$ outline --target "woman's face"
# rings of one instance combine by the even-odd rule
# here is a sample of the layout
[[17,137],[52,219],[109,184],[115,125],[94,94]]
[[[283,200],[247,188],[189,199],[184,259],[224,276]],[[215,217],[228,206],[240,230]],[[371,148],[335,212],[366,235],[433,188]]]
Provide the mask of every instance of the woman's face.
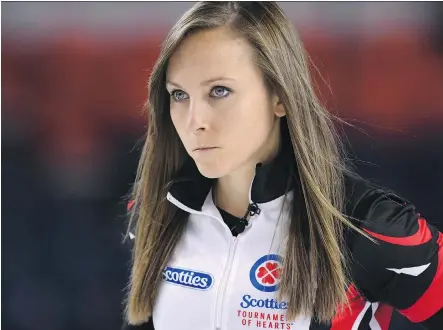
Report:
[[284,110],[277,97],[268,92],[261,74],[252,59],[252,51],[248,43],[227,29],[220,28],[200,31],[186,38],[171,58],[167,70],[167,89],[170,94],[170,112],[172,121],[179,136],[188,153],[194,160],[201,174],[209,178],[220,178],[242,168],[249,168],[274,156],[278,148],[279,140],[279,117],[284,116]]

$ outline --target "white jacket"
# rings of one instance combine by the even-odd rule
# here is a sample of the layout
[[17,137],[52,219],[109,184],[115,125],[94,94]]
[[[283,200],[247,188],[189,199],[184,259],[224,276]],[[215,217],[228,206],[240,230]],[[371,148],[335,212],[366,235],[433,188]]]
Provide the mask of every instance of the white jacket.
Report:
[[[292,150],[283,150],[273,163],[258,167],[250,191],[250,203],[258,205],[260,212],[251,218],[244,232],[234,237],[214,204],[211,191],[212,181],[201,176],[191,160],[184,167],[167,195],[169,202],[189,213],[188,224],[172,255],[167,267],[163,272],[163,279],[153,311],[153,325],[142,325],[139,329],[172,330],[184,329],[195,330],[295,329],[300,330],[357,330],[361,329],[388,330],[393,306],[415,323],[434,319],[435,326],[428,329],[439,329],[443,299],[440,292],[443,275],[443,235],[427,223],[415,210],[414,206],[391,192],[353,178],[346,178],[346,213],[364,221],[356,224],[379,240],[380,244],[375,244],[362,236],[346,230],[345,237],[346,243],[353,258],[349,258],[352,282],[347,292],[351,302],[344,314],[338,315],[328,324],[320,324],[309,315],[300,315],[293,320],[286,320],[287,301],[277,301],[276,296],[288,232],[290,201],[300,201],[301,197]],[[288,178],[296,179],[291,182],[288,190]]]
[[170,194],[167,195],[170,202],[190,213],[189,222],[184,235],[176,248],[168,267],[164,273],[164,279],[153,314],[154,323],[157,330],[170,329],[227,329],[238,330],[247,328],[252,329],[309,329],[310,318],[300,317],[293,322],[286,321],[285,314],[287,303],[283,301],[276,301],[275,296],[280,276],[284,251],[284,242],[288,231],[287,210],[280,216],[285,196],[259,205],[261,212],[250,219],[250,224],[244,232],[234,237],[224,222],[212,199],[212,192],[208,194],[201,211],[189,209]]

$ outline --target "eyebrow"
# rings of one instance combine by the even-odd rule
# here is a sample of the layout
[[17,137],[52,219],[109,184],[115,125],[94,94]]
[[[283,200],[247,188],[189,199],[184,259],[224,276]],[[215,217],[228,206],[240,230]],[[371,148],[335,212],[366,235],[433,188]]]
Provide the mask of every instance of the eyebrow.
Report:
[[[235,79],[228,77],[224,77],[220,76],[220,77],[211,78],[200,83],[202,84],[199,85],[207,85],[212,83],[216,81],[222,81],[224,80],[235,81]],[[176,86],[180,88],[184,88],[179,84],[169,80],[165,82],[167,83],[165,84],[170,84]]]

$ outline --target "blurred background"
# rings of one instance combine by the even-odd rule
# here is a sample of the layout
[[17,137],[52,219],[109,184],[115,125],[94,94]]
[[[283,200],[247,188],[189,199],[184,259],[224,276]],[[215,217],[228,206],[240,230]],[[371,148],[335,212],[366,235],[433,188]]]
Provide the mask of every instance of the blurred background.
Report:
[[[128,275],[129,252],[124,249],[121,242],[125,227],[125,206],[122,198],[128,193],[134,177],[146,122],[141,110],[147,94],[147,80],[165,34],[192,2],[2,2],[1,80],[2,134],[2,320],[2,328],[8,330],[77,330],[100,329],[115,330],[120,329],[123,293]],[[313,70],[318,93],[330,111],[347,120],[358,128],[342,127],[359,171],[367,178],[395,190],[416,205],[421,214],[442,230],[443,224],[441,204],[443,193],[443,3],[360,2],[356,3],[297,2],[280,4],[298,29],[315,66]],[[418,329],[396,314],[392,329],[410,330]]]

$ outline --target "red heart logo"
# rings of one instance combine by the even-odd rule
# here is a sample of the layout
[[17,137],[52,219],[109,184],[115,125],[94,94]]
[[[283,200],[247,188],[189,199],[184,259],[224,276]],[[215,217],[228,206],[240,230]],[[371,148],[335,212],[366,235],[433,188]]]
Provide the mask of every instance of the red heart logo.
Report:
[[272,272],[272,274],[276,279],[279,279],[281,275],[281,268],[277,269]]
[[278,263],[274,262],[275,263],[269,262],[266,263],[266,268],[271,272],[277,268],[278,267]]
[[267,273],[269,274],[267,275],[262,279],[262,283],[265,284],[269,284],[273,285],[275,283],[275,279],[274,278],[271,274]]
[[258,274],[257,274],[259,279],[260,278],[262,282],[262,284],[268,284],[273,285],[280,276],[281,274],[281,268],[279,268],[279,264],[275,262],[267,262],[263,268],[263,266],[259,268]]
[[258,274],[257,274],[259,278],[261,278],[265,276],[267,273],[268,275],[268,270],[264,267],[263,266],[259,268]]

